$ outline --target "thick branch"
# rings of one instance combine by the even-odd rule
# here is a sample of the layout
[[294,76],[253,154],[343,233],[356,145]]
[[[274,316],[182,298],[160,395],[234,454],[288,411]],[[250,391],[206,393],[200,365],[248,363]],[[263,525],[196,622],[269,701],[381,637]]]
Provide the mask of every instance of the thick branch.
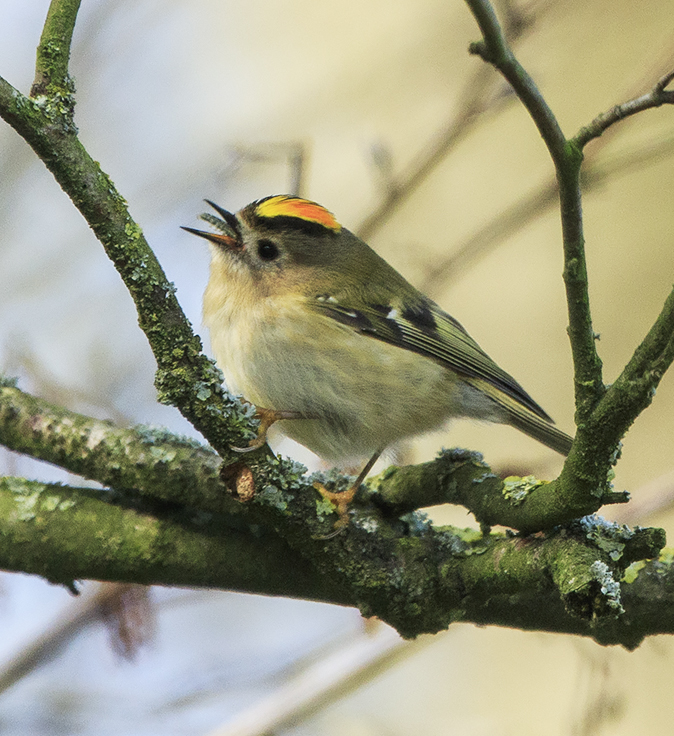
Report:
[[[405,637],[445,628],[463,609],[464,597],[530,590],[552,584],[575,615],[603,616],[612,605],[601,596],[595,597],[598,569],[594,562],[601,562],[603,573],[620,578],[621,564],[628,564],[637,558],[651,556],[665,543],[662,530],[619,531],[617,526],[606,532],[601,521],[588,520],[576,528],[553,534],[547,544],[563,546],[549,547],[550,557],[545,556],[535,540],[496,536],[482,537],[473,532],[434,529],[419,513],[388,521],[369,507],[357,510],[346,533],[331,538],[323,536],[331,531],[334,516],[321,496],[303,491],[301,482],[281,487],[276,476],[260,474],[255,478],[259,490],[248,504],[253,519],[258,516],[276,529],[293,548],[313,561],[321,575],[340,578],[353,597],[353,601],[365,615],[376,615],[391,624]],[[508,555],[508,564],[500,565],[504,555]],[[474,484],[476,497],[483,490]]]
[[199,514],[190,517],[184,510],[159,512],[132,508],[111,492],[41,483],[17,478],[0,478],[0,565],[2,569],[38,574],[53,582],[71,586],[78,578],[193,587],[214,587],[256,593],[314,598],[339,603],[348,601],[330,579],[316,576],[310,564],[270,534],[259,540],[248,532],[224,526],[222,517]]
[[[25,393],[6,382],[4,387],[0,384],[0,442],[12,450],[25,453],[117,489],[132,489],[144,496],[217,513],[242,514],[246,509],[230,496],[220,478],[221,460],[214,452],[192,440],[179,437],[163,430],[141,427],[123,428],[59,407]],[[545,529],[596,511],[604,503],[627,501],[624,493],[598,498],[591,494],[569,497],[560,491],[560,482],[542,483],[529,479],[505,483],[495,476],[479,454],[458,450],[443,451],[436,460],[419,465],[388,469],[379,476],[368,481],[372,502],[387,514],[400,515],[422,507],[446,503],[463,505],[484,524],[499,524],[526,531]],[[313,497],[313,487],[297,477],[299,491]]]
[[624,614],[613,617],[607,616],[595,621],[569,616],[558,596],[546,589],[531,589],[515,595],[499,594],[492,596],[483,605],[481,600],[467,601],[466,618],[474,623],[484,625],[503,625],[503,612],[507,610],[508,626],[522,630],[549,631],[587,636],[604,645],[619,644],[629,649],[634,649],[649,635],[674,633],[674,578],[671,557],[664,553],[661,558],[644,563],[637,563],[627,571],[626,577],[621,586],[621,598]]
[[101,421],[51,404],[0,381],[0,443],[11,449],[51,463],[107,486],[119,489],[133,489],[146,496],[218,513],[240,513],[241,507],[227,492],[219,476],[221,459],[215,452],[193,440],[176,436],[164,430],[145,427],[119,428],[106,421]]
[[600,498],[590,493],[576,494],[557,479],[549,482],[537,480],[532,476],[501,479],[494,474],[479,453],[459,449],[443,450],[435,460],[426,463],[401,467],[390,467],[378,476],[368,479],[367,486],[369,499],[387,515],[400,515],[416,509],[447,503],[463,506],[473,513],[481,524],[507,526],[528,533],[551,528],[597,511],[603,504],[628,502],[629,496],[624,493],[608,493]]
[[[123,497],[106,492],[5,478],[0,480],[0,568],[38,573],[57,583],[69,585],[81,578],[153,584],[217,587],[275,595],[297,596],[357,606],[365,613],[381,615],[406,636],[443,629],[454,620],[596,635],[599,626],[611,633],[602,639],[634,647],[645,634],[674,630],[671,584],[662,592],[663,614],[637,626],[629,614],[620,617],[622,601],[617,581],[631,561],[656,554],[664,540],[660,530],[634,530],[589,519],[552,536],[524,539],[453,529],[435,530],[419,518],[407,520],[408,532],[404,539],[394,540],[383,525],[372,527],[372,517],[361,516],[357,534],[326,541],[301,539],[305,548],[301,556],[276,539],[265,536],[259,539],[224,525],[221,517],[206,518],[202,513],[191,519],[182,511],[131,508]],[[254,503],[258,510],[266,506],[281,527],[296,539],[304,523],[293,514],[299,506],[308,507],[313,501],[289,491],[261,494]],[[315,560],[323,575],[306,561],[306,555]],[[540,604],[530,605],[533,595]]]

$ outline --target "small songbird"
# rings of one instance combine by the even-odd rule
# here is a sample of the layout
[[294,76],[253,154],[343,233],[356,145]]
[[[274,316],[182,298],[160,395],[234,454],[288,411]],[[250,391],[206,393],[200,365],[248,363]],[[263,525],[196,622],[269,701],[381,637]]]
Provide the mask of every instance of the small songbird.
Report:
[[404,279],[363,241],[338,223],[330,212],[315,202],[288,195],[276,195],[256,201],[233,214],[206,200],[220,216],[200,215],[216,232],[183,228],[211,242],[210,278],[204,297],[204,320],[210,331],[213,352],[231,391],[237,392],[256,405],[261,422],[260,436],[251,447],[263,445],[267,426],[280,419],[282,431],[328,461],[342,463],[371,459],[350,491],[335,495],[319,487],[324,495],[337,503],[341,525],[346,524],[348,503],[381,452],[401,440],[438,428],[454,416],[509,424],[565,456],[573,442],[511,376],[501,369],[466,332],[462,325]]

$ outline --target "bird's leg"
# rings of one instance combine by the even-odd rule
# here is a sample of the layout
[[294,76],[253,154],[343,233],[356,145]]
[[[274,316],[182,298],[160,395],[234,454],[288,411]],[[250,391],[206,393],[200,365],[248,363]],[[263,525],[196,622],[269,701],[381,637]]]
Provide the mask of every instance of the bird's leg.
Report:
[[287,419],[305,419],[312,418],[308,415],[295,411],[285,411],[269,409],[261,407],[256,407],[255,417],[260,420],[260,425],[258,431],[257,437],[251,441],[247,447],[240,447],[230,446],[230,449],[239,453],[248,453],[260,448],[267,442],[267,430],[277,421]]
[[335,504],[339,518],[334,527],[336,532],[324,538],[329,538],[340,531],[348,525],[348,508],[360,486],[380,456],[383,450],[377,450],[362,470],[352,485],[348,490],[341,492],[333,492],[326,489],[321,483],[317,482],[313,483],[314,488],[327,500]]

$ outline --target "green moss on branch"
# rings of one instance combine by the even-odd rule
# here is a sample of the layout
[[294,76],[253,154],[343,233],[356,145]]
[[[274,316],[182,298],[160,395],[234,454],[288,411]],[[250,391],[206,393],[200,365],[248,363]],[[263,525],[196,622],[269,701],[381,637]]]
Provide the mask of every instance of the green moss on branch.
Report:
[[37,52],[35,78],[31,91],[31,97],[37,97],[43,95],[50,97],[58,96],[70,102],[67,114],[71,121],[74,109],[74,87],[68,71],[71,41],[81,0],[51,0]]
[[18,478],[0,478],[0,568],[41,575],[50,581],[70,586],[77,579],[91,579],[152,584],[212,587],[273,595],[299,596],[341,603],[346,602],[329,580],[317,578],[309,564],[274,536],[262,536],[258,539],[248,531],[225,526],[222,517],[150,507],[132,507],[121,497],[110,492],[41,483]]
[[112,423],[95,419],[51,404],[9,385],[3,388],[0,375],[0,443],[11,449],[54,464],[104,485],[120,489],[133,489],[146,496],[220,513],[240,513],[241,507],[227,492],[219,476],[221,459],[214,451],[193,440],[174,435],[163,429],[138,426],[130,428],[115,427]]

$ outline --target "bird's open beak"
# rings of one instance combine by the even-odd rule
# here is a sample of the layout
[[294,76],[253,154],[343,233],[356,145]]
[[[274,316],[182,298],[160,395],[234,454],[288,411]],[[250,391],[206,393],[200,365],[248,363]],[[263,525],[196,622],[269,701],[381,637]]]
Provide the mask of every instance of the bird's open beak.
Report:
[[219,231],[214,233],[200,230],[185,226],[181,226],[182,229],[193,234],[206,239],[218,245],[230,248],[241,247],[238,222],[233,214],[225,210],[209,200],[204,200],[210,205],[221,215],[222,219],[208,213],[203,213],[198,217],[207,222]]
[[181,226],[181,229],[206,239],[218,245],[225,246],[229,248],[236,247],[238,244],[235,236],[208,232],[185,226]]

